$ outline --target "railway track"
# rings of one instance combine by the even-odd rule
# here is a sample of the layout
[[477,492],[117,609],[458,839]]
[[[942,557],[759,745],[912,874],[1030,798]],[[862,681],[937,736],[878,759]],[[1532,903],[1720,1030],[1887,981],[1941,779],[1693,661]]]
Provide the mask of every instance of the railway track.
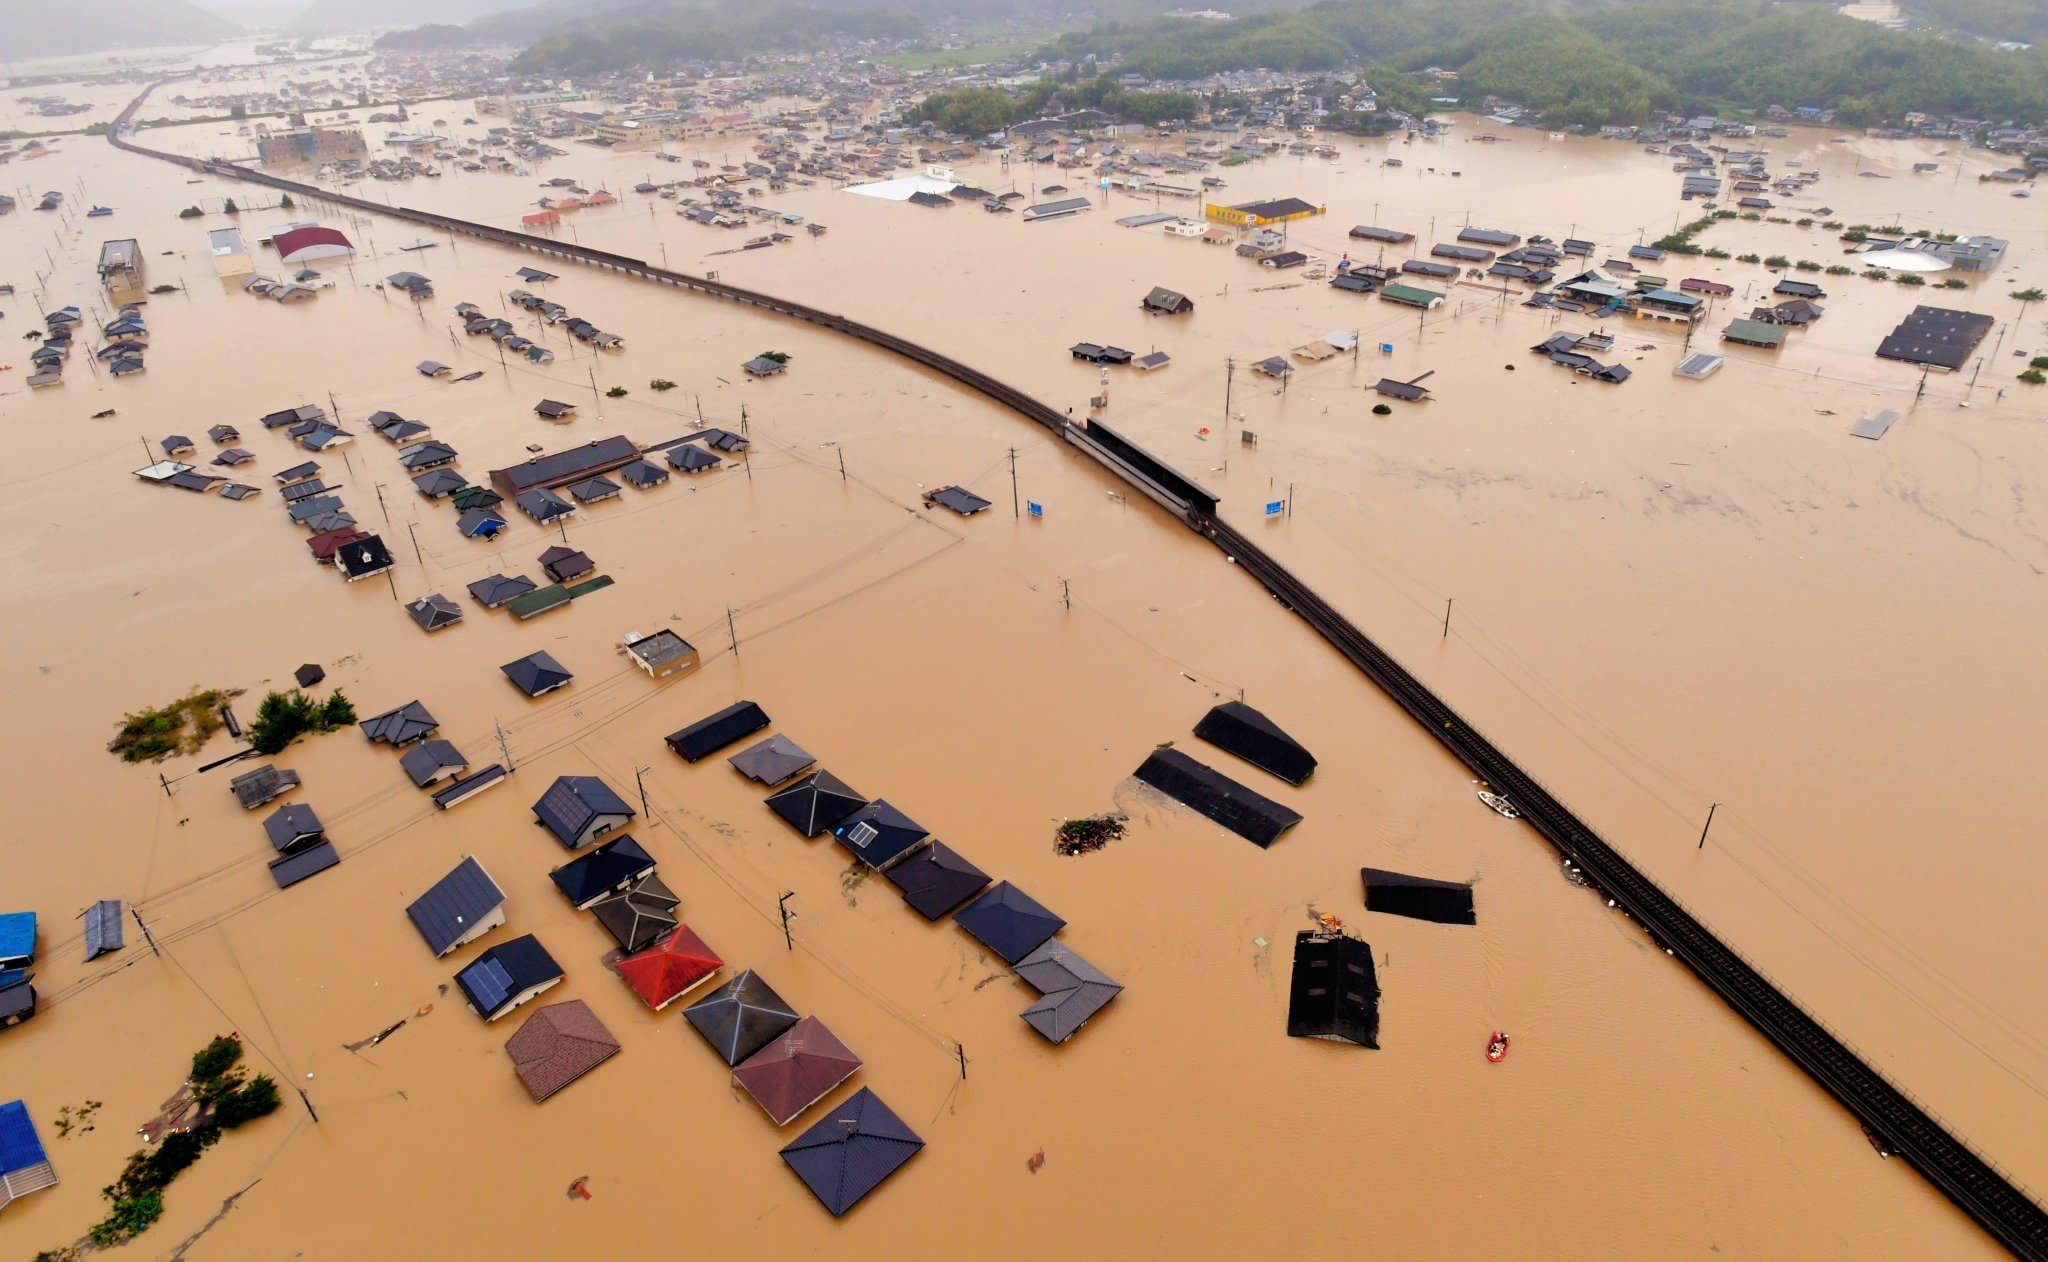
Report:
[[[1848,1109],[1866,1127],[2014,1255],[2048,1262],[2048,1213],[2015,1183],[1901,1090],[1651,880],[1311,588],[1235,528],[1198,507],[1187,507],[1181,518],[1321,635],[1481,779],[1511,801],[1525,819],[1661,945]],[[150,85],[128,106],[107,135],[121,150],[368,213],[387,216],[726,299],[849,335],[942,374],[1063,437],[1073,427],[1065,415],[1013,386],[933,349],[837,314],[728,284],[652,266],[641,260],[415,209],[372,202],[225,163],[166,153],[133,143],[127,123],[156,84]],[[1110,468],[1136,486],[1128,471]]]

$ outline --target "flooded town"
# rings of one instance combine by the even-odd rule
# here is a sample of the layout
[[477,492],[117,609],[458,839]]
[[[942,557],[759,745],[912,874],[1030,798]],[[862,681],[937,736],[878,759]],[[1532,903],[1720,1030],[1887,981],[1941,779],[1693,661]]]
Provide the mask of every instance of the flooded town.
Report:
[[[1260,1257],[1298,1246],[1404,1257],[2048,1257],[2048,984],[2027,796],[2048,689],[2032,648],[2048,624],[2048,110],[1970,111],[1932,89],[1719,104],[1643,52],[1644,106],[1512,94],[1499,67],[1451,44],[1234,58],[1217,41],[1315,19],[1175,12],[1120,26],[808,13],[818,32],[777,44],[733,19],[670,48],[668,27],[560,30],[512,10],[457,25],[292,28],[239,13],[109,46],[53,40],[0,65],[0,512],[16,582],[0,608],[9,826],[0,837],[0,1254],[41,1259],[579,1255],[673,1239],[859,1257],[1038,1253],[1055,1213],[1078,1256]],[[2030,78],[2042,54],[1926,9],[1811,17]]]

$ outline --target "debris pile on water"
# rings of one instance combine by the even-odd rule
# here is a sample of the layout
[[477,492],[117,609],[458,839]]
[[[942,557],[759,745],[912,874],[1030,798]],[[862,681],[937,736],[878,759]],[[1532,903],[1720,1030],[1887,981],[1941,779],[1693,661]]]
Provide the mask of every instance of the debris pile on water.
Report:
[[1055,851],[1064,856],[1075,856],[1100,850],[1110,842],[1119,839],[1124,835],[1125,822],[1122,816],[1104,814],[1061,821],[1056,831]]

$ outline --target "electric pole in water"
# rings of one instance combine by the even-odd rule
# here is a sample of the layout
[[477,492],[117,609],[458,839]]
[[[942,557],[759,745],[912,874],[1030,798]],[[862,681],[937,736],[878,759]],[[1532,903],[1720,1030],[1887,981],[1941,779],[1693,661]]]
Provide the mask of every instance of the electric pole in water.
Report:
[[644,774],[650,769],[645,767],[636,767],[635,772],[636,782],[642,806],[642,818],[651,818],[651,812],[644,783]]
[[1710,803],[1710,810],[1699,840],[1697,849],[1703,849],[1714,815],[1717,810],[1718,803]]
[[508,775],[516,769],[513,759],[509,751],[509,746],[506,733],[501,724],[494,718],[494,730],[504,764]]
[[1454,602],[1454,598],[1447,598],[1446,609],[1443,626],[1442,638],[1447,638],[1451,619],[1452,607]]
[[161,956],[161,952],[156,943],[149,927],[140,915],[139,908],[131,905],[131,913],[153,955]]
[[727,611],[728,617],[729,636],[731,644],[731,651],[735,657],[740,656],[737,644],[736,627],[733,611],[729,606]]
[[1013,518],[1021,517],[1021,512],[1019,507],[1016,462],[1016,448],[1010,447],[1008,453],[1012,478],[1013,496]]
[[778,901],[778,907],[787,950],[793,951],[793,940],[790,930],[790,922],[794,917],[787,907],[788,900],[794,896],[794,891],[783,892]]

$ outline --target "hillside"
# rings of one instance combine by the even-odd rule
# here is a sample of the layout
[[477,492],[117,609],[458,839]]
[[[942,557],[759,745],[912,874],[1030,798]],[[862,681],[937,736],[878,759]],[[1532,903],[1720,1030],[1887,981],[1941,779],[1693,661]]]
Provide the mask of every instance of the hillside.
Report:
[[156,0],[146,5],[113,4],[106,0],[75,0],[60,5],[28,0],[0,0],[0,28],[9,60],[183,44],[209,44],[236,34],[239,28],[185,0]]
[[1207,24],[1168,20],[1107,24],[1061,37],[1044,51],[1048,57],[1113,65],[1163,79],[1190,79],[1238,69],[1321,70],[1366,61],[1412,70],[1435,66],[1457,71],[1456,89],[1469,99],[1492,94],[1542,109],[1555,124],[1640,122],[1652,109],[1711,110],[1813,105],[1835,109],[1844,123],[1872,123],[1911,111],[2033,121],[2048,117],[2048,58],[2040,52],[1999,52],[1977,43],[1890,31],[1814,9],[1792,10],[1746,0],[1690,0],[1577,10],[1525,0],[1328,0],[1306,10]]

